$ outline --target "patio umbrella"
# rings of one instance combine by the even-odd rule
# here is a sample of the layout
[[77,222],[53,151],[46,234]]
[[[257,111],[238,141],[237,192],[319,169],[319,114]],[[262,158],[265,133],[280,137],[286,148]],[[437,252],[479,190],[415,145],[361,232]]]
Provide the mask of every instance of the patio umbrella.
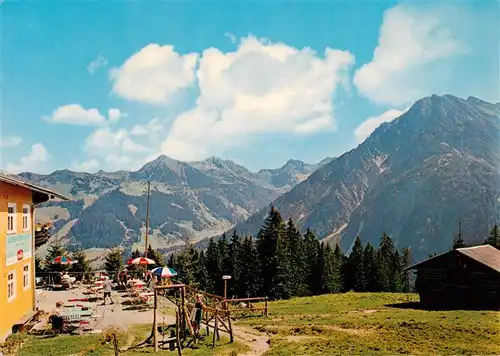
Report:
[[73,264],[77,262],[66,256],[57,256],[51,261],[53,265],[54,264],[67,265]]
[[170,278],[177,275],[177,272],[173,269],[165,266],[163,267],[159,267],[155,268],[150,272],[157,276],[164,278]]
[[143,265],[156,264],[155,261],[152,260],[148,258],[142,257],[136,257],[138,258],[130,259],[127,262],[128,265],[134,264],[135,265]]

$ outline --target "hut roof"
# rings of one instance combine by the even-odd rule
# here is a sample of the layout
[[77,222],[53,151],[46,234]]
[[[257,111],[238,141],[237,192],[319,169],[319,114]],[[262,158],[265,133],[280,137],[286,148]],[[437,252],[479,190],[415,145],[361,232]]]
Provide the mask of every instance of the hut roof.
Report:
[[482,264],[499,273],[500,273],[500,251],[494,247],[490,245],[479,245],[479,246],[459,248],[451,251],[446,252],[428,259],[420,262],[409,267],[405,270],[417,269],[429,261],[435,259],[440,258],[444,255],[451,253],[455,251],[460,254],[476,261],[477,262]]

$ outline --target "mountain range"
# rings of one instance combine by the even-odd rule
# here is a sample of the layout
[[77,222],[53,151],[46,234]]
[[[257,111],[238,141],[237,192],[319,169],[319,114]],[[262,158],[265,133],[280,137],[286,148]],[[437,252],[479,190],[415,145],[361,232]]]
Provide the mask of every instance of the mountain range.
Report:
[[[273,204],[286,219],[290,217],[296,221],[302,230],[309,228],[316,232],[318,238],[337,243],[346,251],[350,249],[357,235],[364,241],[377,245],[383,232],[388,233],[399,247],[411,247],[414,259],[419,260],[427,257],[430,253],[446,251],[450,248],[460,220],[465,241],[469,243],[483,241],[490,227],[500,219],[500,103],[492,104],[473,97],[463,99],[449,95],[432,95],[416,102],[409,110],[394,121],[382,124],[359,146],[321,167],[306,179],[276,199]],[[235,227],[240,234],[255,234],[259,229],[270,207],[266,207]]]
[[450,95],[432,95],[418,101],[399,118],[381,125],[359,146],[334,159],[328,158],[314,165],[290,159],[283,167],[253,172],[231,161],[213,157],[199,162],[180,162],[162,155],[137,171],[100,172],[93,174],[60,170],[48,175],[21,173],[23,177],[70,195],[73,200],[66,202],[49,202],[38,209],[37,220],[53,220],[57,237],[64,237],[69,243],[86,248],[104,248],[119,245],[132,249],[143,246],[144,226],[146,211],[146,182],[151,181],[150,242],[155,249],[174,250],[188,242],[203,246],[209,237],[236,229],[242,235],[257,233],[272,203],[285,218],[293,218],[301,229],[311,228],[319,239],[339,245],[348,252],[356,236],[377,246],[383,232],[388,233],[399,247],[412,247],[414,259],[419,260],[431,253],[444,251],[450,248],[460,220],[466,242],[482,241],[492,225],[500,220],[500,103],[492,104],[473,97],[463,99]]
[[263,169],[255,173],[229,160],[212,157],[200,162],[181,162],[162,155],[137,171],[98,172],[94,174],[59,170],[47,175],[21,172],[20,176],[68,195],[72,199],[65,202],[55,201],[47,202],[37,209],[36,220],[45,222],[50,221],[54,226],[55,238],[62,238],[70,245],[85,248],[107,248],[119,245],[127,249],[142,248],[145,234],[147,195],[147,181],[151,182],[150,207],[150,229],[148,242],[155,248],[167,250],[179,247],[188,242],[195,243],[207,237],[218,235],[257,212],[277,197],[305,179],[320,166],[329,162],[332,158],[326,158],[317,164],[309,164],[296,160],[289,160],[279,169]]

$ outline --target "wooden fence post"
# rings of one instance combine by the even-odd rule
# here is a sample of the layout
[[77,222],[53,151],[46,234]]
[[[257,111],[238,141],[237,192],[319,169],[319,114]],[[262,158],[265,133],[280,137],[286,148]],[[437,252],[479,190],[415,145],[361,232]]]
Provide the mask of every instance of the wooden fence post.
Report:
[[215,346],[215,341],[217,332],[218,324],[218,319],[217,310],[216,308],[215,315],[214,328],[212,344],[212,348],[216,347]]
[[153,332],[154,348],[155,352],[158,352],[158,339],[157,320],[157,291],[155,287],[154,292],[154,306],[153,325]]
[[228,323],[230,338],[230,343],[234,342],[233,333],[231,321],[231,314],[229,310],[226,310],[228,318]]

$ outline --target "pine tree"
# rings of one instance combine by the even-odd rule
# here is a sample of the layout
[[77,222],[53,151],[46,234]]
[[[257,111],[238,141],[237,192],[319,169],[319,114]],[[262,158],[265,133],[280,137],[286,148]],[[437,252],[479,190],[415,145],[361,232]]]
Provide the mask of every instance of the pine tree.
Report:
[[337,292],[336,272],[337,270],[334,252],[329,244],[321,241],[320,248],[322,251],[322,257],[318,258],[320,262],[323,258],[322,274],[323,282],[322,280],[323,293],[333,293]]
[[72,253],[72,259],[77,262],[76,263],[70,266],[70,271],[78,273],[76,277],[78,281],[79,280],[85,279],[87,274],[90,270],[90,266],[87,257],[86,253],[82,250],[77,250],[73,252]]
[[376,256],[376,252],[373,246],[368,242],[365,246],[363,253],[363,267],[365,282],[366,282],[365,289],[368,292],[373,292],[377,291],[377,271]]
[[377,267],[377,283],[379,291],[387,292],[391,292],[391,285],[393,274],[393,265],[395,249],[394,245],[390,237],[384,232],[382,235],[379,248],[377,252],[377,257],[376,261]]
[[220,259],[219,264],[220,274],[219,278],[215,280],[216,290],[215,294],[223,296],[224,291],[224,284],[222,278],[223,275],[231,274],[231,268],[232,270],[231,264],[232,260],[230,254],[230,249],[228,240],[226,234],[224,233],[221,238],[217,242],[217,247],[218,245]]
[[307,295],[307,289],[306,276],[305,272],[307,271],[306,260],[306,256],[304,253],[304,247],[305,247],[303,238],[299,231],[296,227],[292,219],[290,218],[287,223],[285,233],[288,244],[290,258],[290,271],[291,275],[289,288],[293,296],[303,296]]
[[249,236],[244,238],[242,245],[242,258],[241,263],[244,267],[241,272],[240,277],[240,281],[238,284],[238,296],[242,298],[249,297],[257,297],[261,289],[260,272],[260,262],[256,246],[252,237]]
[[175,254],[173,253],[171,253],[168,258],[167,266],[169,267],[176,268],[174,267],[175,265]]
[[[412,290],[409,271],[402,271],[402,292],[407,293],[411,292]],[[401,264],[402,269],[404,269],[410,267],[411,261],[411,249],[406,247],[403,251],[402,259]]]
[[487,243],[492,246],[497,248],[500,249],[500,230],[498,225],[496,223],[490,231],[487,239]]
[[333,253],[333,264],[334,264],[332,281],[331,292],[338,293],[342,292],[344,288],[344,284],[343,273],[345,261],[345,257],[340,248],[338,244],[337,244]]
[[123,269],[123,258],[122,251],[120,248],[116,247],[111,249],[108,253],[105,258],[105,263],[104,267],[107,272],[109,276],[113,276],[114,279],[115,274]]
[[229,247],[230,271],[229,273],[232,277],[231,283],[228,283],[228,297],[238,295],[239,289],[238,285],[241,281],[241,272],[244,267],[241,263],[242,257],[242,246],[240,238],[234,229],[230,242]]
[[198,258],[198,262],[196,266],[195,275],[195,287],[196,287],[202,290],[207,290],[207,286],[209,283],[209,276],[206,267],[206,263],[205,252],[201,251],[199,254]]
[[141,254],[137,248],[136,250],[131,253],[131,259],[133,259],[141,257]]
[[357,292],[365,291],[365,282],[363,274],[363,248],[359,235],[356,238],[351,252],[347,259],[346,263],[347,263],[345,271],[346,275],[345,276],[346,286],[347,290],[353,290]]
[[155,266],[157,267],[161,267],[165,265],[165,259],[164,255],[157,250],[153,249],[151,245],[149,245],[148,248],[147,257],[152,260],[155,261]]
[[457,235],[454,237],[453,244],[453,249],[461,248],[465,247],[465,242],[462,235],[462,231],[461,220],[459,220],[458,231]]
[[261,278],[262,282],[262,289],[261,293],[268,296],[272,299],[278,299],[287,296],[287,277],[285,264],[288,261],[279,261],[279,243],[282,247],[281,243],[283,238],[285,230],[283,220],[279,212],[272,206],[270,211],[264,222],[262,227],[257,236],[259,257],[262,270]]
[[199,253],[192,245],[188,245],[176,258],[176,270],[178,273],[179,279],[184,283],[191,285],[197,285],[197,281],[199,258]]
[[308,228],[304,236],[304,253],[306,257],[306,270],[304,271],[306,276],[306,281],[308,288],[308,294],[315,295],[319,294],[321,287],[321,276],[318,275],[318,267],[319,243],[312,231]]
[[393,292],[400,292],[402,289],[402,278],[403,273],[401,264],[402,260],[401,256],[397,250],[396,249],[393,253],[391,261],[390,280],[390,291]]
[[206,291],[210,293],[216,293],[216,282],[220,281],[222,277],[222,273],[221,269],[222,261],[219,248],[216,242],[212,239],[210,239],[207,248],[205,252],[205,266],[208,276]]

